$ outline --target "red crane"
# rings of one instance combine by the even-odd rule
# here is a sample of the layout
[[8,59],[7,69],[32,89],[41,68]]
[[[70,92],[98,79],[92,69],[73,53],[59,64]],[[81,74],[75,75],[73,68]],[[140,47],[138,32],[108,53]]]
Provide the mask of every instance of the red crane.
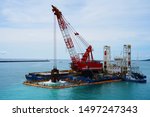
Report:
[[[67,48],[69,52],[71,59],[72,62],[71,65],[72,70],[79,71],[87,70],[98,71],[102,70],[103,66],[101,62],[100,64],[100,61],[95,61],[93,57],[92,50],[93,52],[92,46],[87,43],[79,34],[79,33],[76,32],[70,24],[70,22],[69,24],[63,15],[62,15],[61,11],[54,6],[52,4],[52,10],[54,13],[54,14],[57,18],[58,24],[59,26],[63,37]],[[80,42],[81,42],[86,46],[86,50],[85,52],[81,54],[77,53],[74,45],[73,38],[75,42],[80,40]],[[79,44],[78,45],[79,47]]]

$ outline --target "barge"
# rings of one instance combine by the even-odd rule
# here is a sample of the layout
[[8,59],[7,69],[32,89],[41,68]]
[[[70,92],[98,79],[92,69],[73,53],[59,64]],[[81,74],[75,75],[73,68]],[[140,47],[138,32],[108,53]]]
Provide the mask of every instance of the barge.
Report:
[[[103,50],[103,62],[95,60],[93,54],[93,49],[92,45],[88,44],[85,39],[83,39],[81,35],[77,32],[74,29],[67,20],[63,16],[61,11],[54,6],[52,4],[52,10],[57,19],[60,30],[66,46],[70,55],[71,61],[71,65],[70,70],[60,70],[60,72],[57,68],[56,61],[56,27],[55,23],[54,23],[54,67],[51,71],[43,72],[36,72],[25,74],[26,80],[24,84],[32,86],[36,86],[44,88],[66,88],[71,87],[88,85],[97,84],[107,83],[121,81],[125,81],[142,83],[146,83],[146,76],[143,75],[138,72],[136,72],[132,69],[131,60],[131,45],[128,44],[123,46],[123,56],[121,57],[116,57],[112,63],[110,46],[104,46]],[[81,50],[81,44],[83,44],[82,49],[85,47],[85,50],[77,53],[76,49],[78,46],[78,50]],[[57,22],[55,20],[55,19],[54,17],[54,22]]]
[[38,87],[45,88],[50,88],[48,89],[55,88],[53,89],[67,88],[80,86],[93,85],[107,83],[118,82],[122,81],[129,82],[142,83],[146,83],[146,76],[142,74],[135,72],[137,73],[132,72],[132,74],[128,74],[128,72],[126,75],[118,74],[98,73],[90,74],[90,70],[85,72],[89,72],[87,76],[87,74],[79,73],[74,72],[70,70],[62,70],[57,74],[55,74],[57,78],[57,80],[55,80],[53,79],[54,75],[49,71],[43,72],[35,72],[24,75],[26,76],[26,80],[24,83],[25,85]]
[[[111,75],[105,74],[105,75],[101,73],[94,74],[89,76],[84,76],[83,74],[66,72],[65,70],[65,73],[62,69],[62,71],[60,71],[57,77],[60,81],[78,82],[82,82],[87,83],[97,82],[111,80],[116,80],[121,79],[121,76],[119,75]],[[27,81],[32,82],[37,82],[48,81],[52,80],[53,75],[52,77],[51,72],[34,72],[32,73],[26,74],[25,76]]]
[[80,86],[93,85],[107,83],[113,82],[117,82],[122,81],[121,77],[119,76],[110,75],[96,74],[95,76],[95,74],[91,77],[85,76],[81,74],[67,72],[67,70],[65,70],[60,71],[57,75],[58,80],[54,82],[52,78],[53,78],[53,74],[52,76],[51,72],[40,72],[30,73],[26,75],[26,79],[28,79],[23,83],[26,85],[38,87],[45,88],[55,88],[53,89],[67,88]]

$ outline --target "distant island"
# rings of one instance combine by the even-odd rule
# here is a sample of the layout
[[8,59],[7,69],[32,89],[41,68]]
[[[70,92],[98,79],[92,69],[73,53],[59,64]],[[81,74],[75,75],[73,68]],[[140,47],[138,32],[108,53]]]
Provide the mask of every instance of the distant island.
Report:
[[141,60],[144,61],[150,61],[150,59],[144,59],[146,60]]
[[48,62],[51,61],[47,59],[41,60],[43,59],[39,60],[41,59],[0,59],[0,62]]

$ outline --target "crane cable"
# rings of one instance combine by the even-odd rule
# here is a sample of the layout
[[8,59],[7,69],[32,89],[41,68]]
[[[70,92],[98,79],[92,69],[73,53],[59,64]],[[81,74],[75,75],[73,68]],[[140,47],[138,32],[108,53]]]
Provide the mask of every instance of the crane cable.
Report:
[[57,68],[57,60],[56,62],[57,56],[57,52],[56,48],[57,50],[56,45],[56,19],[54,14],[54,32],[53,37],[54,35],[53,39],[54,37],[54,64],[53,68]]
[[72,36],[71,36],[75,43],[73,44],[77,45],[78,48],[75,48],[79,50],[79,53],[77,54],[83,54],[85,50],[85,48],[81,45],[83,44],[86,48],[90,45],[85,41],[86,40],[79,35],[76,35],[77,32],[72,26],[66,19],[62,14],[62,17],[66,23],[66,24],[68,28],[68,30]]
[[[79,38],[83,44],[87,47],[89,46],[88,42],[80,35],[74,35]],[[78,32],[73,28],[73,27],[66,19],[62,14],[63,19],[65,20],[67,24],[70,28],[70,29],[74,34]]]

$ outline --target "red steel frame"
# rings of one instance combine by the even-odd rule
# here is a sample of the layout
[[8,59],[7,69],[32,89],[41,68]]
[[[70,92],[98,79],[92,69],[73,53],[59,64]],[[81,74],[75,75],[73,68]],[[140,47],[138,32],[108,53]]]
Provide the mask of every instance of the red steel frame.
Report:
[[[65,42],[67,48],[69,52],[72,62],[71,66],[73,70],[77,71],[88,70],[86,69],[95,70],[102,70],[103,66],[102,68],[102,63],[101,63],[98,61],[94,61],[92,51],[92,47],[90,44],[87,48],[81,59],[80,58],[79,54],[77,53],[75,49],[74,44],[71,37],[69,33],[69,26],[67,22],[63,16],[61,12],[61,11],[54,6],[52,4],[52,10],[54,13],[54,15],[56,15],[60,29]],[[77,36],[80,34],[76,32],[75,31],[75,36]],[[83,41],[85,41],[84,39]]]

